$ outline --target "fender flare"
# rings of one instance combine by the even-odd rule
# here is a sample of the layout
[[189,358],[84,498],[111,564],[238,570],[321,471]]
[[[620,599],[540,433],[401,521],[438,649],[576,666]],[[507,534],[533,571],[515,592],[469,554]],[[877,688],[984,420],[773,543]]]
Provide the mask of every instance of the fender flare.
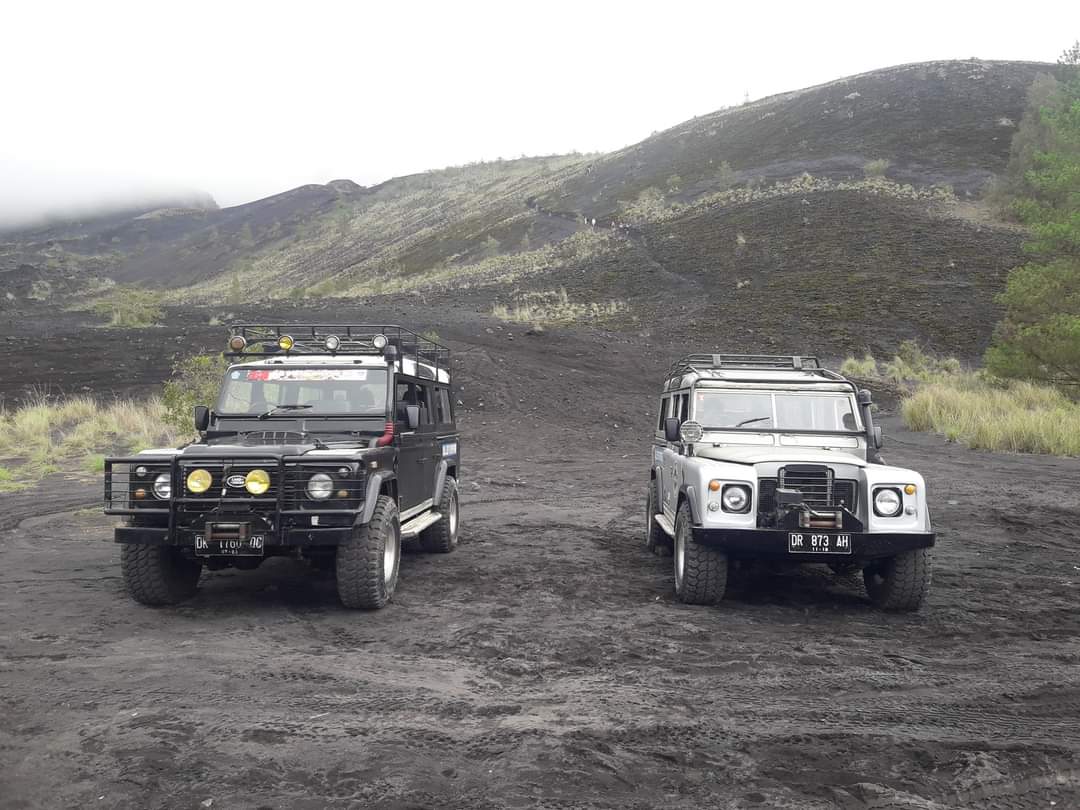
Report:
[[689,505],[691,514],[692,524],[698,527],[702,523],[695,486],[684,483],[680,488],[680,496],[686,499]]
[[396,478],[395,474],[388,470],[381,470],[372,474],[369,478],[362,512],[356,525],[364,525],[370,522],[376,507],[377,499],[384,483]]
[[448,465],[446,459],[440,460],[436,471],[435,480],[435,484],[433,492],[433,508],[437,508],[441,501],[442,494],[448,469]]

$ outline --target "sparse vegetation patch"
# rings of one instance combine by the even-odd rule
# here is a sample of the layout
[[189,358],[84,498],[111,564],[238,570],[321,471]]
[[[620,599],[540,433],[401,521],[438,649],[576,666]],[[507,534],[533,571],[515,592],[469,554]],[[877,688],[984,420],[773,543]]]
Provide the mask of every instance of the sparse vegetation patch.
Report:
[[520,294],[512,305],[495,304],[491,313],[501,320],[536,324],[553,323],[566,323],[584,321],[602,321],[630,311],[628,303],[622,300],[611,300],[604,302],[577,302],[571,301],[565,289],[561,288],[554,292],[536,292]]
[[156,446],[175,445],[178,433],[165,422],[163,405],[159,399],[144,401],[125,400],[103,403],[87,396],[58,401],[42,397],[14,410],[0,410],[0,491],[10,491],[28,486],[51,473],[83,474],[102,471],[106,452],[134,452]]

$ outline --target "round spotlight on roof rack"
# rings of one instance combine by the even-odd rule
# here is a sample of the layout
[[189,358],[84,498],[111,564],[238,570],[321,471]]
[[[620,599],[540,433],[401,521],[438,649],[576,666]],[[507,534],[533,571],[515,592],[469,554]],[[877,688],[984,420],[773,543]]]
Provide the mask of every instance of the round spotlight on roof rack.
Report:
[[373,345],[376,349],[381,350],[387,346],[388,338],[382,334],[378,334],[373,337],[372,342]]
[[228,342],[228,347],[230,351],[237,352],[243,351],[247,344],[246,338],[241,335],[233,335]]
[[335,335],[330,335],[324,340],[324,345],[327,350],[331,352],[335,352],[340,348],[341,342],[340,338]]
[[294,339],[289,335],[281,335],[278,340],[278,347],[282,350],[287,352],[293,348],[295,344]]

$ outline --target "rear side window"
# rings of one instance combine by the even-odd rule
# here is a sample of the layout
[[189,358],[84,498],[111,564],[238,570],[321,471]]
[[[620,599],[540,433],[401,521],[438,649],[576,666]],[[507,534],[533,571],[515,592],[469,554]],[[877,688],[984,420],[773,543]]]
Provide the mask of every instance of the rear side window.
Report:
[[436,392],[436,398],[437,420],[439,424],[448,424],[452,422],[452,413],[448,389],[438,389]]

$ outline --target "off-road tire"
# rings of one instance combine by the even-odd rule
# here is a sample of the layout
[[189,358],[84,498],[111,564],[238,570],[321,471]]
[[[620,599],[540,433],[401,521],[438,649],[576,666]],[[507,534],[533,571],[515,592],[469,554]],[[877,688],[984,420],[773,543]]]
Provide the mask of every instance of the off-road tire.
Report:
[[449,553],[457,549],[459,526],[459,499],[457,482],[455,478],[447,476],[444,481],[442,494],[437,508],[441,516],[439,521],[420,533],[419,541],[422,550],[431,553]]
[[655,480],[649,482],[646,507],[645,548],[651,552],[660,556],[665,556],[671,553],[672,543],[671,539],[663,530],[655,520],[658,506]]
[[863,571],[864,582],[868,596],[875,605],[883,610],[907,612],[916,611],[922,606],[931,585],[933,559],[931,549],[923,548],[905,552],[869,565]]
[[195,594],[202,569],[200,562],[184,558],[174,547],[161,545],[124,544],[121,549],[121,567],[123,580],[128,594],[135,600],[145,605],[156,606],[176,604],[189,598]]
[[[391,497],[379,495],[371,520],[365,525],[355,528],[349,540],[337,547],[335,570],[339,599],[345,607],[372,610],[382,608],[390,601],[397,584],[401,555],[400,526],[397,505]],[[388,543],[393,551],[388,554]]]
[[728,560],[725,552],[694,542],[691,531],[692,516],[689,505],[685,500],[678,509],[675,528],[674,563],[676,593],[681,602],[692,604],[716,604],[722,600],[726,591],[728,572]]

